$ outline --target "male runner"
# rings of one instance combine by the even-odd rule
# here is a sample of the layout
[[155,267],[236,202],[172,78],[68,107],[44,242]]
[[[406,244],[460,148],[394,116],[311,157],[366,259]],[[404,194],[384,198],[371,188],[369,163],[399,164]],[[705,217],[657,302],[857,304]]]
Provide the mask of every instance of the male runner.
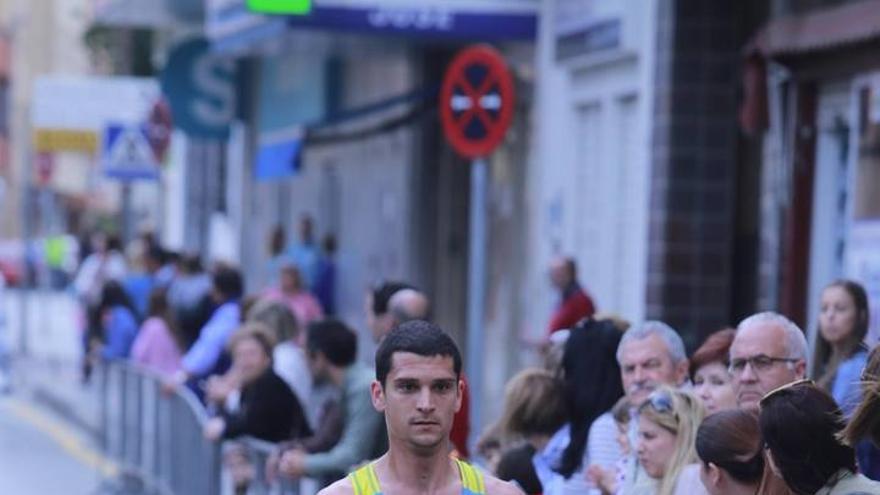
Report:
[[512,485],[485,474],[468,464],[450,457],[451,447],[449,437],[454,415],[461,405],[462,390],[460,353],[452,339],[437,326],[427,322],[415,320],[405,323],[390,332],[380,345],[376,354],[376,378],[371,387],[373,406],[385,415],[390,450],[379,459],[355,471],[322,491],[318,495],[522,495],[521,491]]

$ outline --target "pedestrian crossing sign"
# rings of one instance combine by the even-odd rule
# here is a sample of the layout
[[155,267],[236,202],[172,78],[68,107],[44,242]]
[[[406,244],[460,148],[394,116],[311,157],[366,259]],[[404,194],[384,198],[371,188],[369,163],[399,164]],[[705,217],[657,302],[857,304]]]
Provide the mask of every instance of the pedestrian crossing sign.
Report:
[[104,172],[106,176],[125,180],[148,179],[157,179],[159,171],[158,162],[148,139],[148,130],[146,125],[133,125],[111,124],[106,126],[103,138],[101,161]]

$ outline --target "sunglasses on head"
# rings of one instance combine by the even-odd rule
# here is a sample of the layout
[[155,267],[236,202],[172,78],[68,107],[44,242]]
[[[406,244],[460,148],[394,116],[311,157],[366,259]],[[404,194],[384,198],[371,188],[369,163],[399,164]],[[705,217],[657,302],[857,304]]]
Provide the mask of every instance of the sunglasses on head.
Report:
[[763,405],[767,400],[780,393],[787,390],[804,384],[815,385],[814,381],[810,379],[801,379],[781,386],[765,394],[759,402],[759,405]]
[[673,401],[671,394],[666,391],[654,391],[648,397],[647,401],[654,410],[661,413],[669,413],[674,412]]

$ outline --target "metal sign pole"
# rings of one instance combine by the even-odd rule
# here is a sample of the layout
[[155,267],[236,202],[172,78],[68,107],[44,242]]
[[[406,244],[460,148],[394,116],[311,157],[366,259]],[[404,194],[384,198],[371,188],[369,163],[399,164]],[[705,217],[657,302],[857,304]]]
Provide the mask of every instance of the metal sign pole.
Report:
[[134,220],[132,206],[132,188],[131,181],[125,179],[122,185],[122,217],[121,234],[123,246],[127,246],[133,239],[134,225],[133,226]]
[[28,336],[30,324],[29,319],[29,300],[31,265],[30,247],[32,234],[32,217],[31,200],[32,188],[31,183],[34,171],[33,167],[34,151],[29,145],[25,153],[22,195],[22,243],[21,274],[19,290],[20,304],[20,314],[18,352],[23,357],[28,356]]
[[471,170],[469,271],[468,269],[468,308],[467,365],[470,394],[470,420],[472,439],[482,430],[482,399],[484,355],[484,313],[486,290],[487,219],[488,165],[485,158],[476,158],[473,163]]

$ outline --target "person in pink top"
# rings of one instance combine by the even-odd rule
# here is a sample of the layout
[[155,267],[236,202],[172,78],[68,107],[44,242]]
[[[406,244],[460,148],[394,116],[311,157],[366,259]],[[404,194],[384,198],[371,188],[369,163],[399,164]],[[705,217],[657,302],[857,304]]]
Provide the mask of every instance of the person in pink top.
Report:
[[324,315],[323,310],[316,297],[309,292],[305,286],[299,269],[295,265],[289,264],[282,267],[280,271],[279,286],[267,289],[263,294],[263,298],[274,301],[279,301],[287,305],[292,311],[304,329],[312,321],[322,319]]
[[165,289],[157,288],[151,292],[149,301],[148,318],[142,325],[133,344],[130,359],[135,363],[164,375],[171,375],[179,368],[183,349],[181,336],[177,331],[172,319]]

